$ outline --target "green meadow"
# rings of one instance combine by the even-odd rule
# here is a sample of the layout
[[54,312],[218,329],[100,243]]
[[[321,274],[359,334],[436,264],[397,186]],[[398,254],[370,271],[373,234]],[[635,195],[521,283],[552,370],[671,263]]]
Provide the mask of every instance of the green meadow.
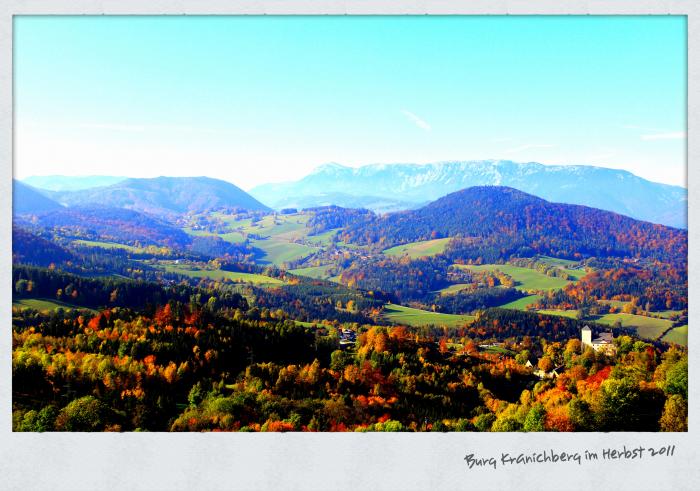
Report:
[[278,239],[267,239],[263,240],[252,240],[251,245],[259,250],[255,261],[265,264],[266,263],[280,266],[287,262],[297,260],[308,256],[318,249],[305,245]]
[[95,313],[98,311],[92,309],[78,306],[60,301],[51,299],[44,299],[32,298],[30,299],[22,299],[14,300],[12,304],[14,307],[34,309],[40,311],[49,311],[61,308],[66,309],[88,310]]
[[453,284],[449,286],[439,290],[439,292],[443,295],[450,295],[455,294],[469,287],[469,285],[467,284]]
[[329,270],[333,265],[323,265],[321,266],[316,266],[289,270],[289,272],[296,275],[309,277],[317,279],[329,279]]
[[672,322],[668,320],[623,313],[617,313],[613,314],[606,314],[592,319],[597,322],[613,326],[619,320],[623,327],[631,327],[636,328],[637,333],[640,337],[653,340],[657,339],[667,330],[672,326]]
[[571,310],[538,310],[537,312],[541,314],[550,315],[560,316],[575,319],[577,316],[579,311],[575,309]]
[[575,265],[579,262],[571,260],[563,259],[540,255],[536,258],[540,262],[549,264],[555,266],[559,266],[565,268],[569,268]]
[[473,320],[474,316],[464,315],[456,315],[432,312],[403,306],[394,304],[386,304],[384,308],[384,317],[391,322],[397,324],[401,324],[416,327],[431,325],[451,327],[456,327],[461,326]]
[[282,238],[288,240],[300,239],[306,236],[307,228],[307,223],[310,217],[308,214],[297,214],[287,215],[267,215],[255,223],[249,223],[241,227],[243,232],[255,234],[267,238]]
[[237,231],[219,234],[201,230],[193,230],[188,227],[182,230],[189,235],[194,236],[217,236],[226,241],[233,244],[237,244],[244,243],[246,239],[243,233]]
[[688,338],[688,325],[684,325],[671,329],[662,337],[662,341],[675,343],[680,345],[687,346]]
[[215,280],[230,280],[236,282],[242,282],[256,284],[266,284],[270,285],[277,284],[284,284],[284,282],[278,279],[258,274],[241,272],[236,272],[220,270],[195,269],[187,265],[183,265],[170,263],[166,263],[161,265],[164,270],[168,272],[179,274],[193,278],[205,278]]
[[620,310],[627,304],[630,303],[626,301],[610,300],[599,300],[598,303],[601,304],[610,306]]
[[[185,231],[193,235],[216,235],[232,243],[244,243],[247,237],[251,246],[256,249],[256,261],[265,264],[272,264],[280,266],[287,262],[301,259],[315,252],[317,248],[310,245],[302,244],[296,242],[306,240],[308,231],[307,225],[310,215],[301,213],[287,215],[275,214],[266,215],[255,221],[250,218],[239,219],[234,215],[227,215],[220,213],[213,213],[214,217],[223,221],[233,230],[227,233],[217,234],[186,229]],[[325,245],[330,242],[331,230],[329,232],[312,237],[311,243]],[[256,238],[249,237],[253,234]]]
[[665,319],[669,319],[673,316],[679,316],[681,315],[683,311],[677,310],[666,310],[662,311],[654,311],[650,312],[650,314],[657,315]]
[[390,256],[401,256],[406,255],[411,258],[414,259],[421,257],[432,256],[442,253],[450,240],[450,238],[443,238],[431,240],[415,242],[397,246],[384,250],[383,253]]
[[482,351],[488,353],[497,354],[501,354],[509,356],[513,356],[517,354],[512,351],[507,349],[500,346],[488,346],[490,347],[483,348]]
[[332,229],[317,235],[308,235],[305,239],[306,242],[312,245],[321,246],[327,246],[331,244],[331,240],[334,235],[340,230],[340,228],[335,228],[337,229]]
[[74,240],[73,243],[79,245],[91,247],[97,247],[107,249],[120,249],[127,250],[131,252],[138,252],[141,250],[138,248],[133,246],[117,243],[112,242],[96,241],[84,240]]
[[[457,267],[474,271],[499,271],[513,278],[516,283],[515,288],[523,291],[538,290],[553,290],[562,288],[572,282],[561,278],[551,277],[532,269],[506,264],[486,264],[484,265],[454,265]],[[571,274],[573,270],[564,270]]]
[[499,308],[511,309],[518,310],[526,310],[527,306],[536,302],[540,300],[543,296],[534,294],[535,295],[529,295],[508,303],[503,305],[500,305]]

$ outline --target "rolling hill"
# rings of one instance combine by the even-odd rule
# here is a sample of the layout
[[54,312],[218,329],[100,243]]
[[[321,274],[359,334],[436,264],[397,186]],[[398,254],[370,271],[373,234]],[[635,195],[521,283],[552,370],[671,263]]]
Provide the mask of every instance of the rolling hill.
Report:
[[[559,166],[496,160],[454,161],[427,164],[377,164],[353,168],[334,163],[321,166],[307,176],[295,182],[268,184],[255,187],[249,193],[273,208],[280,208],[294,202],[302,203],[306,206],[334,204],[347,207],[364,207],[378,211],[396,210],[398,206],[409,209],[468,187],[486,185],[508,186],[553,202],[584,205],[615,212],[638,219],[681,228],[687,228],[687,190],[681,187],[651,182],[624,170],[581,165]],[[386,201],[396,201],[392,208],[386,208]],[[348,201],[347,196],[364,197]]]
[[99,204],[110,207],[129,209],[165,217],[186,213],[198,213],[217,208],[237,208],[249,210],[265,211],[270,209],[236,186],[225,181],[204,177],[159,177],[157,178],[130,178],[112,185],[76,191],[54,192],[49,194],[61,203],[70,206],[82,206]]
[[74,259],[70,252],[47,239],[13,224],[12,231],[12,255],[13,263],[21,263],[39,266],[48,266],[52,263],[59,263],[68,260]]
[[59,203],[45,196],[40,191],[17,180],[13,180],[13,214],[17,215],[41,213],[63,208]]
[[61,228],[65,232],[73,233],[77,236],[95,238],[124,244],[161,245],[173,247],[183,247],[189,245],[192,241],[191,237],[181,230],[158,218],[132,210],[110,207],[91,206],[65,208],[36,215],[32,225],[47,228]]
[[683,262],[687,261],[687,231],[636,220],[622,215],[585,206],[553,203],[512,188],[500,186],[477,186],[453,193],[416,210],[393,213],[381,216],[370,215],[350,225],[340,234],[343,241],[367,244],[383,242],[389,246],[446,237],[462,238],[449,246],[453,249],[462,248],[466,256],[491,254],[495,256],[519,255],[525,257],[540,254],[562,257],[603,256],[653,258]]

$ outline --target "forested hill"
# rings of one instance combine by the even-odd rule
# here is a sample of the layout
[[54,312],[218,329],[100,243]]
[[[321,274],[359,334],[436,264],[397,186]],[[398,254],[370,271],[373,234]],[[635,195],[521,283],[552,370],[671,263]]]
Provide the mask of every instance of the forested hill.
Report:
[[34,234],[20,227],[13,223],[12,230],[12,251],[13,263],[20,263],[36,265],[47,266],[51,263],[59,263],[73,259],[72,254],[65,249],[55,244],[46,238]]
[[236,186],[226,181],[204,177],[159,177],[157,178],[133,178],[108,186],[76,191],[49,193],[59,202],[71,206],[99,204],[113,207],[126,208],[163,216],[186,213],[196,213],[219,208],[236,208],[265,211],[270,209]]
[[19,265],[14,265],[12,273],[12,282],[14,286],[15,298],[60,298],[64,296],[72,304],[83,307],[94,308],[124,307],[135,309],[154,309],[173,302],[187,303],[192,304],[194,300],[206,304],[212,296],[221,307],[248,309],[248,304],[244,297],[236,293],[221,294],[181,284],[165,286],[157,283],[121,278],[88,278],[55,270]]
[[32,225],[48,228],[59,228],[64,232],[79,238],[86,238],[110,241],[133,245],[163,245],[171,247],[183,247],[191,243],[191,237],[181,230],[158,218],[132,210],[109,207],[91,206],[87,207],[66,208],[36,215],[31,220]]
[[606,256],[652,258],[683,263],[687,262],[687,231],[636,220],[614,213],[584,206],[552,203],[509,187],[493,186],[477,186],[450,194],[419,209],[380,216],[371,215],[348,226],[341,235],[342,240],[364,244],[381,243],[386,246],[445,237],[460,237],[464,239],[454,243],[452,249],[461,247],[465,258],[476,259],[475,255],[495,252],[501,256],[515,255],[526,256],[538,253],[567,257]]

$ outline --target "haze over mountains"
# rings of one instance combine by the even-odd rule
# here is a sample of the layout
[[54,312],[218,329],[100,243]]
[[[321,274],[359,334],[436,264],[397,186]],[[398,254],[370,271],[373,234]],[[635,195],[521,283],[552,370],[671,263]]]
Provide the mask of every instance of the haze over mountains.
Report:
[[79,176],[47,175],[49,176],[31,176],[22,180],[25,184],[48,191],[71,191],[88,189],[96,187],[107,186],[129,179],[124,176],[105,176],[101,175]]
[[58,210],[62,208],[60,204],[47,197],[38,190],[19,181],[13,180],[13,214],[40,213]]
[[298,181],[259,185],[249,193],[272,208],[333,204],[357,208],[358,196],[364,197],[365,207],[383,212],[417,207],[453,192],[473,186],[488,185],[508,186],[553,202],[584,205],[611,211],[646,221],[682,228],[687,227],[687,190],[681,187],[651,182],[624,170],[581,165],[571,166],[558,166],[497,160],[440,162],[431,164],[377,164],[353,168],[334,163],[322,165],[312,173]]

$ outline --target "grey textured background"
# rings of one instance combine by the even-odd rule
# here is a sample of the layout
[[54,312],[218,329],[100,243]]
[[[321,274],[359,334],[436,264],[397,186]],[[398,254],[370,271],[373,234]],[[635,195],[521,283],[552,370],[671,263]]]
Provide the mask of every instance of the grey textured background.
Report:
[[[4,0],[0,5],[0,219],[2,250],[0,265],[0,327],[0,489],[150,489],[306,489],[332,490],[339,489],[519,489],[680,490],[700,489],[698,401],[698,338],[690,328],[690,432],[686,434],[475,434],[471,433],[427,434],[26,434],[11,432],[11,281],[12,75],[12,16],[23,14],[365,14],[565,14],[610,15],[625,14],[688,15],[689,73],[688,123],[689,243],[690,256],[689,285],[691,326],[700,325],[698,313],[700,269],[698,265],[700,182],[697,165],[700,149],[698,141],[700,78],[698,56],[700,49],[700,3],[696,0],[499,0],[327,1],[301,0],[181,0],[177,1],[101,0]],[[466,453],[488,456],[551,449],[570,452],[623,446],[646,446],[677,445],[675,457],[613,462],[607,461],[506,467],[467,470],[463,458]]]

